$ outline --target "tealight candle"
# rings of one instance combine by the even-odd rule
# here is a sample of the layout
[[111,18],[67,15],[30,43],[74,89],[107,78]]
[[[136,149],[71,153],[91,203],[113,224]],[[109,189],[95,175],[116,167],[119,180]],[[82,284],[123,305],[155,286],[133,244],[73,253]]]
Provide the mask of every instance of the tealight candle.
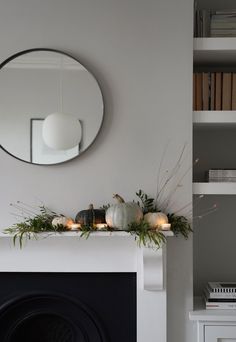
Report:
[[105,223],[98,223],[100,224],[96,224],[96,228],[98,229],[102,229],[107,228],[107,224]]
[[165,223],[161,224],[160,228],[161,226],[161,230],[170,230],[171,226],[171,224],[169,223]]
[[77,223],[73,223],[68,227],[72,230],[78,230],[81,226],[81,225]]

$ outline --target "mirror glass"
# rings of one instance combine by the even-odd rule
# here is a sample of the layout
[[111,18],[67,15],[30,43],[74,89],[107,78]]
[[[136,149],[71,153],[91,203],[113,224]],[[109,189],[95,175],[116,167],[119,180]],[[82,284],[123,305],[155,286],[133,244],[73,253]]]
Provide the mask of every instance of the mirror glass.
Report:
[[[19,159],[30,163],[47,165],[61,163],[77,157],[91,145],[96,137],[102,125],[104,108],[101,90],[95,78],[80,62],[64,53],[47,49],[35,49],[19,53],[11,57],[0,65],[0,145],[6,152]],[[47,117],[47,124],[45,136],[43,134]],[[57,126],[58,117],[60,121]]]

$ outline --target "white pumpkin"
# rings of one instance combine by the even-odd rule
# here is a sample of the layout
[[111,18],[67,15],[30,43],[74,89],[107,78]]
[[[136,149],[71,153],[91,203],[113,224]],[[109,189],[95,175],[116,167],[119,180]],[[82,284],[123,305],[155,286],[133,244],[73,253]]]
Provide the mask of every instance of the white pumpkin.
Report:
[[54,217],[52,221],[52,225],[55,227],[59,225],[61,225],[65,227],[69,227],[70,223],[71,225],[72,219],[61,215],[61,216]]
[[168,219],[167,215],[161,212],[150,212],[144,215],[144,220],[149,224],[151,228],[160,228],[161,230],[161,225],[164,224],[168,223]]
[[125,202],[122,197],[117,194],[116,193],[113,197],[117,199],[118,203],[108,208],[106,212],[106,223],[107,223],[109,227],[115,228],[121,230],[127,230],[129,224],[134,223],[132,222],[138,223],[142,220],[143,216],[143,213],[141,209],[136,203],[130,202]]

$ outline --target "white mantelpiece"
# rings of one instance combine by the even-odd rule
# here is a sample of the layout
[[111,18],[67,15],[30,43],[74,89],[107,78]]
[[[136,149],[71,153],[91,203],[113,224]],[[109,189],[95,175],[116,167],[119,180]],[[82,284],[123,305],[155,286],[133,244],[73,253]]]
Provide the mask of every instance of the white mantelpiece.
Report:
[[[126,233],[99,233],[91,236],[88,240],[79,238],[77,233],[66,233],[52,236],[46,239],[42,235],[37,241],[33,240],[28,241],[22,250],[18,246],[14,247],[12,241],[12,237],[0,235],[0,272],[137,272],[137,305],[138,335],[137,342],[147,342],[166,341],[166,324],[166,305],[165,272],[166,263],[165,254],[165,247],[156,251],[148,249],[139,248],[134,238]],[[166,235],[173,235],[170,231]]]
[[[140,272],[138,275],[140,279],[140,283],[141,287],[145,290],[153,291],[164,290],[164,280],[165,258],[165,247],[158,249],[159,250],[143,247],[142,247],[137,250],[137,262],[141,265]],[[99,240],[102,238],[111,239],[113,240],[119,238],[135,240],[128,233],[124,232],[95,232],[90,235],[90,238],[97,239],[99,248]],[[38,235],[38,240],[42,241],[47,238],[67,238],[65,239],[75,238],[79,239],[81,234],[80,232],[68,232],[64,233],[44,233]],[[173,232],[169,231],[162,232],[166,237],[173,236]],[[0,233],[0,238],[4,238],[11,239],[12,237],[3,233]],[[9,265],[2,268],[1,266],[1,271],[9,271]],[[25,267],[25,261],[23,264],[17,267]],[[110,258],[112,259],[115,257],[111,254]],[[30,267],[30,265],[26,265],[26,268]],[[27,240],[25,243],[27,244]],[[77,251],[77,253],[81,251]],[[119,272],[123,272],[122,270]]]

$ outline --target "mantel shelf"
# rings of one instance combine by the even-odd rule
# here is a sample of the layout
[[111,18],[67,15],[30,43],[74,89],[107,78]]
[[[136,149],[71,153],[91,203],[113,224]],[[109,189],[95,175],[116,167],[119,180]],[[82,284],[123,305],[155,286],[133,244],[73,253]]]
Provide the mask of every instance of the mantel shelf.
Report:
[[[95,232],[91,232],[90,237],[94,238],[101,237],[107,237],[112,238],[123,237],[128,238],[133,236],[130,233],[123,231],[110,232],[104,231],[99,231]],[[67,231],[69,232],[53,233],[50,232],[46,233],[38,233],[36,237],[41,238],[49,237],[56,238],[75,237],[80,237],[82,232],[78,231]],[[14,235],[6,234],[0,231],[0,238],[12,238],[13,236]],[[162,231],[162,232],[166,237],[173,236],[174,236],[173,232],[171,231]]]
[[194,63],[200,65],[208,64],[213,65],[217,65],[221,64],[227,65],[232,64],[230,65],[235,65],[236,53],[236,37],[222,37],[218,38],[194,38]]
[[[165,243],[161,248],[149,248],[144,246],[140,247],[137,244],[133,235],[125,231],[117,231],[113,232],[101,231],[91,232],[89,240],[93,239],[92,245],[98,241],[98,246],[100,246],[99,238],[112,239],[116,245],[121,245],[125,242],[120,239],[128,239],[137,246],[136,251],[138,260],[137,262],[139,269],[141,287],[145,290],[150,291],[162,291],[165,286],[165,282],[164,278],[166,263],[166,247]],[[21,251],[20,255],[18,255],[19,259],[24,258],[22,259],[27,260],[28,247],[36,247],[30,244],[43,244],[47,236],[50,240],[47,242],[46,249],[50,244],[54,245],[53,238],[64,238],[65,241],[62,240],[59,242],[64,244],[68,247],[71,242],[74,247],[74,240],[82,241],[83,247],[78,249],[78,253],[83,253],[80,251],[85,251],[90,254],[91,253],[89,241],[86,241],[85,238],[80,239],[81,233],[80,231],[68,231],[70,232],[56,233],[41,233],[37,234],[37,241],[31,239]],[[8,244],[12,244],[13,235],[5,234],[1,231],[0,238],[2,238],[2,243]],[[110,248],[106,251],[106,247],[103,251],[99,250],[98,257],[107,253],[107,259],[112,260],[112,252]],[[18,245],[14,248],[9,249],[9,258],[14,258],[14,254],[19,250]],[[162,231],[165,236],[168,237],[174,236],[173,231]],[[119,255],[118,259],[122,260],[122,249],[118,250]],[[38,246],[39,250],[41,251],[41,246]],[[113,240],[117,238],[117,242]],[[117,257],[117,249],[116,251],[116,259]],[[119,268],[120,266],[120,260],[119,262]],[[43,249],[45,252],[45,247]],[[88,249],[86,246],[87,243]],[[122,268],[124,268],[123,264]]]

